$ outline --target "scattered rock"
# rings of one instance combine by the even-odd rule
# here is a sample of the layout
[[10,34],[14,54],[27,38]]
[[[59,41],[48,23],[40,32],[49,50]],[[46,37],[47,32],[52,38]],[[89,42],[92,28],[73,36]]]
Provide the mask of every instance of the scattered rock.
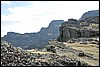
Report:
[[84,52],[79,52],[79,55],[77,55],[83,57],[84,56]]
[[46,46],[46,50],[49,51],[54,52],[52,53],[56,53],[55,47],[52,45],[48,45],[50,46]]
[[[84,63],[82,62],[78,61],[77,63],[77,60],[72,60],[72,59],[65,56],[60,56],[54,53],[50,54],[43,54],[35,53],[31,53],[27,51],[22,49],[22,48],[15,47],[8,43],[4,41],[2,41],[1,46],[1,66],[87,66],[89,65],[85,63],[83,64],[85,65],[81,65]],[[51,51],[53,51],[51,50],[56,51],[52,49],[56,48],[53,46],[49,46],[49,50]]]

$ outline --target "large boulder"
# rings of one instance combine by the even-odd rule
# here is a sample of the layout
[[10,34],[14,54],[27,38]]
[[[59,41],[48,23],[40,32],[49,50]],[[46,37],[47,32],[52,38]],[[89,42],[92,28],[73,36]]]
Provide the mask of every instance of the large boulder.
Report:
[[51,52],[56,53],[56,51],[55,46],[51,45],[47,45],[49,46],[46,46],[46,50]]

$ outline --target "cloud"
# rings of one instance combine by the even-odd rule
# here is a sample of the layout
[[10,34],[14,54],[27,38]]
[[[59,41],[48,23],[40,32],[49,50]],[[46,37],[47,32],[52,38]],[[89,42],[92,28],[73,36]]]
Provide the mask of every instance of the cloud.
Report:
[[11,4],[11,1],[1,1],[2,4],[9,4],[7,5]]
[[[23,4],[24,5],[24,6],[17,6],[19,5],[14,6],[12,9],[12,7],[8,7],[7,9],[10,13],[7,15],[2,14],[1,17],[1,24],[2,30],[1,28],[2,32],[0,32],[4,35],[5,32],[14,31],[12,32],[24,33],[29,32],[27,33],[32,32],[37,32],[39,31],[41,27],[47,27],[52,20],[65,20],[65,21],[69,19],[70,18],[79,19],[85,11],[86,12],[92,10],[99,9],[99,2],[97,1],[98,2],[94,1],[79,1],[81,2],[77,1],[34,1],[26,2],[28,1],[24,2],[25,3],[22,2],[19,2],[17,1],[17,4],[20,4],[21,5],[21,3],[23,3]],[[15,4],[16,2],[7,1],[9,2],[12,4]],[[30,5],[26,5],[25,7],[24,3],[27,4],[28,2],[29,4]]]

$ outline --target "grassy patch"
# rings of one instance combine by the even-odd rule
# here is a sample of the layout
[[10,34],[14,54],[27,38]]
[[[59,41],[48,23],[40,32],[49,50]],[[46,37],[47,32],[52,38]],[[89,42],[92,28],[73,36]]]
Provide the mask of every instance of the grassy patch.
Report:
[[99,61],[98,62],[99,59],[99,49],[98,47],[97,49],[95,44],[87,44],[73,43],[65,43],[64,42],[65,46],[69,46],[74,49],[83,51],[85,53],[91,54],[91,56],[97,58],[98,60],[94,60],[87,57],[79,57],[79,56],[74,54],[74,53],[67,52],[63,54],[63,53],[62,51],[62,55],[65,55],[71,58],[75,58],[85,62],[89,64],[94,66],[99,65]]

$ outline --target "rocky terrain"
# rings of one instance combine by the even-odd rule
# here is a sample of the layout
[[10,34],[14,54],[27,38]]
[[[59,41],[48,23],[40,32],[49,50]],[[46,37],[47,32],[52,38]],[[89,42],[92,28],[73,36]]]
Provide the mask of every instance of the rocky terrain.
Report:
[[78,42],[73,43],[63,42],[53,41],[49,41],[48,46],[46,46],[47,51],[51,51],[57,54],[57,55],[64,56],[68,57],[72,59],[76,59],[82,62],[84,62],[92,66],[99,66],[99,47],[98,49],[99,45],[93,44],[81,44]]
[[74,19],[67,19],[69,20],[61,24],[61,27],[59,29],[60,33],[59,31],[60,34],[58,38],[57,37],[57,41],[61,42],[66,45],[61,49],[63,51],[59,51],[58,49],[58,54],[69,56],[69,57],[74,58],[80,59],[80,61],[83,61],[93,66],[99,66],[99,15],[98,11],[91,11],[84,13],[82,17],[78,20]]
[[60,34],[57,40],[63,42],[67,42],[69,39],[74,38],[86,38],[95,37],[99,37],[99,16],[94,16],[90,17],[86,17],[85,20],[80,21],[75,19],[67,19],[69,20],[61,24],[61,27],[59,28]]
[[[15,47],[9,43],[5,41],[1,41],[1,66],[90,66],[90,65],[84,62],[82,62],[78,60],[69,58],[65,56],[61,56],[56,54],[56,53],[51,51],[51,53],[42,54],[40,53],[36,53],[25,50],[21,49],[23,48]],[[46,50],[47,52],[47,48],[45,48]]]
[[44,48],[49,40],[53,40],[57,39],[57,38],[59,35],[59,28],[61,24],[61,23],[65,22],[62,20],[55,20],[51,21],[51,22],[47,28],[41,28],[41,30],[39,32],[35,33],[27,33],[23,34],[12,32],[8,32],[7,35],[6,35],[3,37],[1,39],[11,43],[15,46],[20,47],[24,49],[31,49],[35,48],[40,49]]
[[[47,28],[43,28],[37,33],[29,33],[21,34],[12,32],[6,33],[8,34],[3,37],[2,36],[1,45],[1,65],[4,66],[99,66],[99,19],[98,10],[94,11],[90,11],[85,13],[79,20],[75,19],[68,19],[68,21],[58,20],[52,21],[48,27]],[[40,48],[38,49],[34,49],[32,48]],[[41,48],[43,48],[43,49],[39,49]],[[15,47],[18,46],[20,47]],[[61,27],[60,25],[61,23]],[[59,30],[58,28],[59,26]],[[6,41],[3,41],[4,40]],[[7,41],[9,42],[6,42]]]

